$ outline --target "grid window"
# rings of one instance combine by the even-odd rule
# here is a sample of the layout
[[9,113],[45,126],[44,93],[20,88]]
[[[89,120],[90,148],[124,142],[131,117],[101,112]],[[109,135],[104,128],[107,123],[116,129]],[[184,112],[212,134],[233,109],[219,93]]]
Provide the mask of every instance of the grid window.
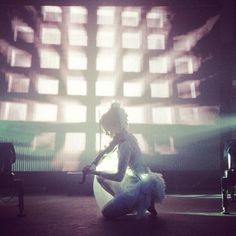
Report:
[[49,77],[40,75],[38,78],[37,83],[37,92],[40,94],[58,94],[59,85],[59,81]]
[[123,48],[134,49],[139,49],[141,45],[141,33],[139,32],[124,32],[122,35],[122,46]]
[[114,46],[115,40],[115,34],[114,30],[110,29],[100,28],[102,29],[99,29],[97,33],[96,44],[97,47],[106,47],[110,48]]
[[37,149],[40,148],[53,150],[55,147],[55,141],[56,137],[55,133],[47,132],[42,132],[44,133],[37,134],[34,138],[32,143],[33,149]]
[[87,113],[87,110],[86,106],[74,104],[67,104],[69,105],[65,105],[64,110],[64,122],[73,122],[77,123],[86,122],[87,118],[86,111]]
[[125,107],[125,110],[127,113],[129,121],[129,123],[138,123],[140,124],[147,123],[147,120],[145,114],[146,114],[145,109],[143,106],[138,106],[134,107]]
[[84,133],[66,133],[65,136],[64,151],[68,153],[77,153],[85,150],[86,144],[86,134]]
[[173,108],[171,107],[154,107],[156,108],[152,108],[152,115],[153,123],[156,124],[173,124],[174,119],[173,114]]
[[114,96],[115,94],[115,85],[114,81],[113,81],[109,78],[104,77],[100,77],[100,79],[99,77],[96,83],[96,96]]
[[115,21],[115,8],[113,7],[99,7],[97,11],[97,24],[100,25],[114,25]]
[[193,125],[194,124],[198,124],[199,118],[199,112],[198,107],[180,107],[179,110],[179,119],[181,124],[189,124]]
[[21,39],[24,41],[28,43],[33,43],[34,41],[34,30],[30,27],[25,24],[21,23],[22,22],[17,22],[14,28],[14,41],[18,41],[16,40]]
[[41,68],[54,69],[59,69],[60,67],[60,57],[58,52],[54,50],[50,49],[40,49],[40,66]]
[[67,94],[70,95],[80,95],[84,96],[87,95],[87,82],[86,82],[84,77],[78,76],[68,76],[67,79]]
[[141,72],[142,58],[141,54],[139,53],[130,53],[123,56],[123,71],[126,72]]
[[85,24],[87,23],[87,17],[88,13],[86,8],[85,7],[77,6],[74,6],[70,7],[70,23]]
[[58,109],[57,105],[51,104],[46,104],[39,103],[35,104],[34,118],[32,119],[35,121],[50,122],[57,121],[57,113]]
[[157,9],[152,9],[151,11],[147,13],[146,17],[147,21],[147,26],[150,27],[159,28],[163,28],[164,24],[164,16],[162,12]]
[[175,66],[176,74],[193,74],[194,70],[193,72],[193,63],[192,58],[186,57],[182,57],[180,58],[176,58],[175,61]]
[[102,51],[98,53],[96,60],[96,70],[99,71],[114,71],[115,67],[116,60],[115,59],[115,54],[111,52],[108,52]]
[[123,95],[126,97],[140,97],[142,96],[144,91],[143,92],[144,88],[143,83],[139,82],[124,82],[123,87]]
[[169,68],[168,58],[166,57],[154,57],[149,59],[149,72],[152,73],[159,73],[161,74],[168,73],[168,66]]
[[69,27],[69,37],[68,35],[69,39],[69,44],[72,46],[87,46],[88,42],[86,41],[88,41],[87,37],[87,33],[85,29],[81,27]]
[[30,79],[24,76],[25,75],[17,74],[9,74],[7,75],[8,85],[8,92],[19,93],[28,93],[29,91]]
[[127,9],[126,7],[122,13],[122,25],[125,26],[137,27],[138,26],[140,22],[141,10],[140,8],[134,8],[128,7]]
[[80,51],[78,51],[70,50],[68,53],[68,69],[75,70],[87,70],[87,57],[85,53]]
[[187,81],[177,84],[178,97],[183,98],[197,98],[200,94],[199,86],[200,82],[201,81]]
[[58,6],[43,6],[42,9],[43,19],[44,21],[57,22],[62,22],[62,8]]
[[24,67],[28,68],[31,67],[31,63],[32,55],[27,52],[24,51],[19,49],[13,48],[10,49],[11,54],[10,61],[10,65],[13,67]]
[[148,49],[151,50],[164,50],[165,48],[165,36],[164,34],[160,34],[152,33],[154,34],[149,34],[147,38]]
[[1,105],[1,119],[4,120],[10,120],[21,121],[25,121],[27,117],[27,104],[22,103],[6,102],[2,102]]
[[44,44],[53,44],[57,45],[61,44],[61,32],[59,28],[46,26],[42,26],[41,31],[41,42]]
[[191,49],[191,42],[189,38],[185,36],[177,36],[179,37],[175,37],[173,40],[174,50],[179,51],[190,51]]
[[168,80],[158,80],[154,82],[153,81],[150,85],[151,89],[151,97],[168,98],[171,96],[170,85]]

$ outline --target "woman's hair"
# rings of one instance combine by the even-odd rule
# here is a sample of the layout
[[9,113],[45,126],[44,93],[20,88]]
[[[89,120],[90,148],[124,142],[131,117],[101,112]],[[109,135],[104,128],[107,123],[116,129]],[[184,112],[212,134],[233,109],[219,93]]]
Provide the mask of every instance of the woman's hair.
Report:
[[102,116],[100,120],[100,124],[104,129],[106,133],[110,133],[109,132],[112,127],[120,127],[121,129],[126,128],[127,128],[128,124],[127,114],[123,108],[121,108],[119,103],[112,103],[110,109],[104,114]]

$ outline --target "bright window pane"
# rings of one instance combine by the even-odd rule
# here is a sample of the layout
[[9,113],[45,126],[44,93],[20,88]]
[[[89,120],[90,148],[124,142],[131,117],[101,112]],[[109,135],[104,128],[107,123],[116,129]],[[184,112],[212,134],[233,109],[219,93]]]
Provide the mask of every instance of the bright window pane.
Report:
[[123,95],[126,97],[140,97],[144,94],[143,93],[144,88],[143,83],[139,82],[124,82],[123,87]]
[[138,26],[140,22],[141,10],[140,8],[135,8],[129,7],[125,9],[122,13],[122,25],[125,26]]
[[178,37],[174,37],[173,41],[175,42],[173,42],[174,46],[174,50],[179,51],[190,51],[191,49],[191,40],[186,36],[176,36]]
[[200,86],[200,81],[187,81],[177,84],[178,97],[183,98],[196,98],[200,95],[199,84]]
[[161,34],[149,34],[147,38],[148,48],[150,50],[164,50],[165,48],[165,35]]
[[11,52],[10,65],[14,67],[31,67],[31,61],[32,55],[27,52],[24,51],[19,49],[11,48],[13,49],[10,49]]
[[87,57],[85,53],[80,51],[78,51],[70,50],[68,54],[68,69],[75,70],[86,70],[87,68]]
[[59,69],[60,67],[60,57],[58,52],[50,49],[41,49],[40,52],[40,67],[42,68],[55,69]]
[[16,40],[19,38],[28,43],[33,43],[34,41],[34,30],[30,27],[25,24],[21,23],[22,22],[17,22],[14,28],[14,41],[18,41]]
[[142,58],[142,56],[140,54],[136,53],[129,53],[131,54],[127,54],[123,56],[123,71],[126,72],[141,72]]
[[43,44],[54,44],[58,45],[61,44],[61,32],[59,28],[44,26],[42,26],[41,33],[41,40]]
[[75,76],[68,76],[67,79],[67,94],[70,95],[87,95],[87,83],[84,78],[85,77]]
[[104,77],[100,77],[96,83],[96,96],[114,96],[115,94],[115,81],[108,77],[109,78]]
[[34,149],[40,148],[49,149],[53,150],[55,147],[55,139],[56,137],[55,133],[44,133],[46,132],[38,134],[34,137],[32,145]]
[[198,107],[180,107],[179,110],[179,120],[181,124],[198,124],[199,122],[199,112]]
[[88,41],[87,37],[87,33],[85,29],[81,27],[70,27],[69,30],[69,44],[73,46],[87,46],[87,41]]
[[62,11],[61,7],[57,6],[44,6],[42,7],[43,19],[44,21],[59,22],[63,21],[62,20]]
[[102,25],[113,25],[115,21],[115,8],[113,7],[99,7],[97,11],[97,24]]
[[87,118],[86,111],[87,111],[86,106],[80,105],[68,104],[70,105],[65,105],[64,112],[64,122],[73,122],[77,123],[82,122],[86,122]]
[[146,16],[147,22],[147,26],[150,27],[159,28],[163,28],[164,24],[164,19],[165,15],[163,14],[165,14],[162,8],[155,7],[151,9],[152,10],[148,12]]
[[38,75],[37,86],[37,92],[40,94],[58,94],[59,85],[59,81],[49,77],[40,75],[39,77]]
[[128,118],[129,123],[146,123],[147,121],[145,115],[146,114],[145,110],[143,106],[138,106],[134,107],[125,107],[125,111],[127,112]]
[[103,29],[99,29],[97,33],[96,43],[97,47],[108,47],[110,48],[114,46],[115,39],[115,35],[114,30],[110,29],[106,29],[102,28]]
[[192,58],[186,57],[183,57],[175,59],[175,64],[176,74],[192,74],[193,72],[193,65]]
[[114,71],[115,67],[115,57],[114,53],[108,52],[99,52],[96,60],[96,70],[101,71]]
[[151,97],[167,98],[170,97],[171,93],[170,95],[170,88],[169,81],[165,80],[158,80],[156,81],[151,83],[150,88],[151,86]]
[[35,104],[34,119],[34,121],[43,121],[47,122],[57,121],[57,112],[58,108],[57,105],[49,104],[41,104],[37,103],[39,104]]
[[30,79],[24,76],[25,75],[17,74],[9,74],[7,75],[8,85],[8,92],[23,93],[28,93],[29,91]]
[[27,114],[27,104],[22,103],[6,102],[2,102],[1,105],[1,119],[4,120],[19,120],[23,121],[26,120]]
[[155,58],[150,58],[149,63],[149,69],[150,73],[167,73],[168,71],[168,58],[166,57],[153,57]]
[[141,44],[141,33],[139,32],[124,32],[122,35],[122,47],[125,48],[136,49],[140,48]]
[[65,152],[70,153],[75,153],[80,152],[85,150],[86,142],[86,134],[84,133],[66,133],[65,137],[64,150]]
[[70,23],[74,23],[83,24],[87,23],[87,9],[85,7],[77,6],[73,6],[71,7],[70,8]]
[[152,108],[152,115],[153,123],[156,124],[173,124],[174,120],[173,113],[173,108],[171,107],[155,107],[157,108]]

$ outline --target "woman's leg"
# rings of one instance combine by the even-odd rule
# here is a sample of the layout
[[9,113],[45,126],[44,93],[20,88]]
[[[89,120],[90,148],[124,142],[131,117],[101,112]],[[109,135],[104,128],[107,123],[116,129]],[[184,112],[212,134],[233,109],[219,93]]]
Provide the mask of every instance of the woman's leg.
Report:
[[111,200],[111,201],[106,204],[102,211],[103,216],[108,219],[113,219],[121,217],[126,215],[132,212],[132,199],[129,200],[125,194],[123,194],[116,197]]

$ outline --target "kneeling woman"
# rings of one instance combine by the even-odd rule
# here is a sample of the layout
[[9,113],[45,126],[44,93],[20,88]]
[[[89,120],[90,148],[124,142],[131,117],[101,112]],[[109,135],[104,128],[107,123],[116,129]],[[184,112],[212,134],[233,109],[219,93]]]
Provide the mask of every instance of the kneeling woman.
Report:
[[[158,214],[155,208],[155,202],[159,203],[165,198],[165,183],[161,175],[151,172],[149,168],[143,163],[139,146],[136,139],[127,129],[127,113],[115,102],[108,111],[101,117],[100,124],[107,134],[113,138],[109,146],[97,156],[93,163],[84,169],[87,173],[96,175],[95,181],[98,184],[93,187],[103,189],[103,193],[108,194],[111,196],[110,200],[104,205],[101,208],[103,216],[107,218],[117,218],[130,213],[136,213],[138,218],[142,217],[148,211],[151,216],[154,217]],[[105,171],[101,171],[96,167],[102,162],[105,155],[113,152],[117,148],[118,158],[117,171],[112,173],[109,170]],[[102,199],[104,197],[95,195],[97,202],[99,202],[98,198]],[[94,189],[96,193],[98,190]]]

